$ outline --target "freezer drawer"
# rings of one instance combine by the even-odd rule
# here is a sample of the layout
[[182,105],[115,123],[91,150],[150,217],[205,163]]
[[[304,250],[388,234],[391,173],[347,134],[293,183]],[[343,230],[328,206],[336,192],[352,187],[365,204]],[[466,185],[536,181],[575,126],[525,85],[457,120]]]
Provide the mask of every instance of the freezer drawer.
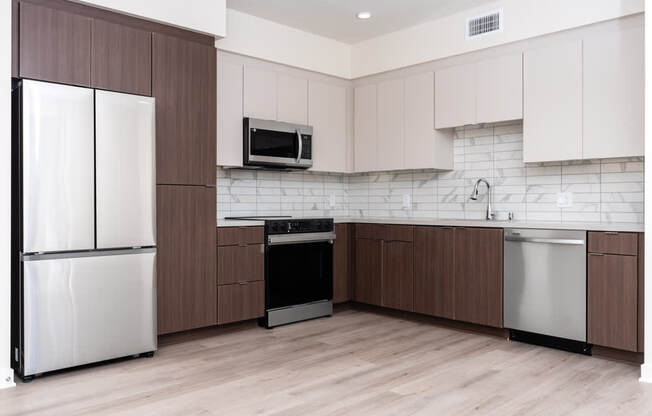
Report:
[[155,228],[155,113],[154,98],[97,90],[96,95],[96,109],[97,243],[98,249],[152,246],[156,245]]
[[504,327],[583,342],[586,342],[586,231],[511,229],[506,229],[504,236]]
[[70,258],[60,258],[61,255],[35,257],[23,262],[23,301],[23,334],[24,376],[155,350],[157,346],[156,331],[156,289],[155,284],[156,254],[153,248],[134,254],[123,254],[119,251],[106,255]]
[[95,232],[94,223],[94,135],[93,90],[83,88],[26,80],[22,83],[22,162],[23,252],[38,252],[67,251],[93,249]]

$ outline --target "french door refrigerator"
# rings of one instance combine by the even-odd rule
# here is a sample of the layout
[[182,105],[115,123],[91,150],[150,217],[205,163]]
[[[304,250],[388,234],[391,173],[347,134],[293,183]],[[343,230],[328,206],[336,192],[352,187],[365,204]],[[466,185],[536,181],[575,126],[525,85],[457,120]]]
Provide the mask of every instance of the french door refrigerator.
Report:
[[153,352],[157,349],[156,328],[155,142],[155,107],[153,98],[21,79],[14,84],[13,97],[14,166],[13,224],[13,366],[26,381],[41,373],[126,356]]

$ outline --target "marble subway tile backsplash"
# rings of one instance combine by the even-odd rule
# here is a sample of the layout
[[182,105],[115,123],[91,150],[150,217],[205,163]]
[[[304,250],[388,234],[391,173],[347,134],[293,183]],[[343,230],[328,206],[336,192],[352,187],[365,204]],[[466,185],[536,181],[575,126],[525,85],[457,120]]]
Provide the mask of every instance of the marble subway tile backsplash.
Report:
[[478,201],[468,200],[473,185],[480,176],[488,179],[493,188],[494,210],[500,220],[507,219],[508,212],[513,212],[516,220],[523,221],[630,223],[643,223],[644,205],[644,181],[643,158],[632,158],[524,164],[522,122],[491,124],[456,128],[454,143],[454,171],[403,171],[345,175],[304,172],[284,172],[217,168],[217,217],[256,215],[383,217],[408,217],[454,219],[483,219],[486,207],[486,188],[481,185]]

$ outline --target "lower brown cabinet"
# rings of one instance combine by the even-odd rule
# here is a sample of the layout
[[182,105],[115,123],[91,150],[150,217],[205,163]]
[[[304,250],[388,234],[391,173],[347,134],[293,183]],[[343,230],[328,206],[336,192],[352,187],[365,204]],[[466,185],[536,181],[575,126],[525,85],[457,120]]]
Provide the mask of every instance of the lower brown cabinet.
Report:
[[451,319],[455,319],[455,258],[454,229],[450,227],[415,227],[414,236],[414,311],[420,313],[433,316]]
[[455,249],[455,319],[466,322],[495,327],[502,327],[503,323],[503,229],[469,228],[456,227],[454,231]]
[[224,285],[218,286],[218,296],[217,300],[218,308],[218,324],[223,324],[252,319],[264,316],[265,294],[265,286],[264,281],[256,281],[254,282],[243,282],[235,284]]
[[264,267],[264,227],[222,227],[217,230],[217,256],[218,260],[217,275],[217,324],[224,324],[257,318],[264,316],[265,298]]
[[414,303],[413,274],[414,269],[413,248],[413,226],[362,224],[358,224],[356,228],[355,253],[355,294],[354,299],[358,302],[412,312]]
[[587,293],[588,325],[588,342],[597,345],[635,352],[638,348],[638,290],[637,257],[628,255],[612,255],[597,253],[589,253],[588,260],[588,289]]
[[405,311],[413,311],[414,304],[413,299],[414,294],[413,281],[414,262],[413,255],[413,243],[404,241],[383,241],[383,257],[382,286],[382,306]]
[[358,302],[381,306],[382,300],[382,240],[361,238],[357,238],[355,244],[355,300]]
[[351,277],[352,273],[352,257],[351,253],[352,247],[352,234],[351,230],[353,226],[349,224],[335,224],[334,228],[336,234],[336,238],[333,249],[333,303],[339,303],[351,301],[352,283]]
[[216,265],[216,217],[215,213],[216,189],[200,186],[157,185],[157,297],[158,333],[163,334],[177,332],[216,324],[216,287],[215,283]]

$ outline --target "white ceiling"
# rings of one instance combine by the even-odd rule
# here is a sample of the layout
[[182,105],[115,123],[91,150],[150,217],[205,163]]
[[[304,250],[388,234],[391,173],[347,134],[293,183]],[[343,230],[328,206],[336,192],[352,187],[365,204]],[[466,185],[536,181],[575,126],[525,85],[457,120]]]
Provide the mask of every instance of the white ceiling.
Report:
[[[262,18],[347,43],[355,43],[427,21],[432,20],[496,1],[497,0],[227,0],[227,7]],[[372,15],[371,19],[361,20],[356,17],[359,11],[369,11]]]

